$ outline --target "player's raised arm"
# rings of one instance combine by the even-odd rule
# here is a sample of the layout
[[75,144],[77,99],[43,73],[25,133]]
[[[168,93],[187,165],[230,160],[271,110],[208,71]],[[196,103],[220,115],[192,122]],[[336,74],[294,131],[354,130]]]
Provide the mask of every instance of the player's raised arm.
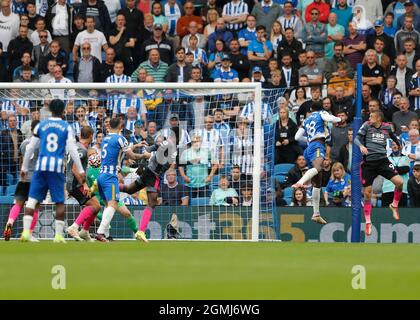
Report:
[[84,173],[85,175],[84,169],[81,163],[76,144],[72,128],[69,125],[68,130],[68,132],[66,144],[67,150],[71,157],[80,175],[82,175],[84,180]]
[[339,117],[334,116],[330,114],[327,112],[322,112],[320,113],[323,120],[327,122],[338,123],[342,121],[343,120]]
[[296,133],[294,138],[295,138],[296,141],[302,141],[306,140],[306,137],[304,135],[305,133],[305,129],[302,127],[300,127]]

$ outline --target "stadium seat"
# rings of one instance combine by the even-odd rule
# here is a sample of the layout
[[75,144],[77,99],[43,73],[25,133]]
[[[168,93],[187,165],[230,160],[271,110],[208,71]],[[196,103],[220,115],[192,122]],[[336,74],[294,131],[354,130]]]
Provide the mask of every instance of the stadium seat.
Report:
[[219,170],[219,173],[223,175],[229,175],[231,171],[232,167],[230,164],[225,164],[225,166]]
[[14,200],[14,197],[12,196],[0,196],[0,204],[13,204]]
[[209,198],[205,197],[201,197],[203,198],[191,198],[190,200],[190,204],[193,206],[199,206],[208,205],[209,201]]
[[292,199],[290,198],[284,198],[285,202],[286,200],[287,205],[290,205],[292,201]]
[[8,173],[7,176],[7,183],[8,185],[12,185],[14,183],[14,179],[13,175]]
[[274,175],[287,175],[288,171],[295,166],[293,165],[295,164],[285,163],[281,163],[283,164],[278,164],[274,166]]
[[286,175],[275,175],[274,178],[276,181],[276,182],[281,183],[283,183],[286,179]]
[[214,189],[217,189],[219,184],[220,176],[221,175],[215,175],[213,178],[211,183]]
[[289,188],[286,188],[283,190],[284,194],[284,198],[290,198],[290,199],[292,198],[293,190],[291,187],[287,187]]
[[6,196],[14,196],[16,188],[16,183],[15,185],[11,185],[7,186],[6,191]]

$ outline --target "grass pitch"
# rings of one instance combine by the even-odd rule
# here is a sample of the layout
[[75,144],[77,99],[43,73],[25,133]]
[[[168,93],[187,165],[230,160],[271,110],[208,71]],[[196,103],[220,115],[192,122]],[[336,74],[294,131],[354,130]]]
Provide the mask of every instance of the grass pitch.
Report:
[[[370,244],[269,243],[155,241],[147,245],[132,241],[117,241],[113,243],[80,243],[70,242],[65,245],[50,242],[26,243],[0,241],[0,299],[242,299],[420,299],[420,245]],[[352,289],[352,267],[360,264],[366,268],[366,290],[356,290]],[[51,285],[54,275],[51,268],[57,265],[65,266],[66,290],[54,290]]]

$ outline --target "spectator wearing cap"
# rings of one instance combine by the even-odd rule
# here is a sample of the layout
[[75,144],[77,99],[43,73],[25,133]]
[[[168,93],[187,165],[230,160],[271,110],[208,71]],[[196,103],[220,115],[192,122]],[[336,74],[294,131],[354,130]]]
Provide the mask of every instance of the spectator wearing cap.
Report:
[[54,39],[60,42],[61,48],[66,51],[68,55],[70,51],[70,35],[72,31],[73,15],[74,11],[67,2],[66,0],[58,0],[58,1],[49,6],[45,16],[46,24],[46,29],[49,30],[53,38]]
[[260,67],[256,66],[252,68],[251,82],[258,82],[265,83],[265,79],[263,75],[262,69]]
[[394,39],[386,34],[384,31],[384,24],[383,20],[380,20],[380,19],[375,21],[374,26],[375,33],[371,34],[366,37],[366,42],[368,50],[369,49],[374,49],[375,47],[375,42],[379,37],[384,43],[384,47],[383,52],[389,57],[391,61],[394,61],[396,55],[395,48]]
[[161,60],[169,65],[173,62],[173,56],[174,56],[172,44],[166,37],[163,28],[162,24],[158,23],[154,25],[153,30],[152,37],[144,41],[141,47],[140,53],[140,57],[141,61],[145,61],[151,49],[157,49],[160,54]]
[[114,48],[117,60],[123,60],[127,75],[131,73],[133,69],[132,62],[132,50],[134,49],[136,41],[136,36],[129,33],[126,27],[126,22],[124,14],[118,14],[116,18],[115,25],[110,31],[108,40],[110,47]]
[[189,136],[188,131],[180,127],[180,118],[178,114],[176,113],[171,113],[168,118],[168,124],[170,124],[163,129],[162,129],[160,133],[158,133],[164,137],[164,138],[168,138],[172,135],[176,135],[175,136],[177,140],[177,148],[180,149],[184,150],[186,148],[190,145],[191,141],[190,134]]
[[182,38],[181,45],[186,48],[190,45],[189,44],[191,36],[196,36],[198,41],[197,46],[199,48],[204,50],[206,46],[207,42],[207,40],[205,36],[200,32],[199,31],[198,25],[200,25],[195,21],[191,21],[188,26],[188,33]]
[[240,45],[238,40],[236,39],[232,39],[230,43],[230,53],[229,55],[231,63],[231,67],[237,71],[238,73],[239,80],[241,81],[245,78],[249,77],[250,64],[246,55],[242,54],[240,50]]
[[187,187],[183,185],[178,183],[176,170],[171,168],[171,169],[167,170],[165,174],[165,183],[161,187],[160,191],[160,195],[158,199],[158,204],[164,206],[188,206],[189,200],[189,191]]
[[221,64],[221,68],[216,70],[215,73],[214,78],[214,82],[239,82],[239,79],[238,74],[235,70],[231,68],[231,64],[230,60],[229,55],[225,54],[222,58]]
[[155,82],[164,82],[164,80],[168,70],[168,64],[160,59],[160,54],[158,49],[150,49],[148,56],[148,60],[142,62],[139,66],[133,73],[131,76],[133,82],[137,82],[138,73],[140,69],[145,69],[148,75],[152,76]]
[[404,20],[406,16],[411,15],[413,15],[414,19],[414,29],[419,32],[420,32],[420,9],[413,1],[409,0],[405,1],[404,5],[405,9],[405,13],[398,17],[399,18],[394,18],[397,20],[396,29],[399,30],[403,27]]
[[309,11],[311,19],[304,26],[302,34],[302,40],[306,45],[306,49],[307,51],[311,50],[315,52],[318,57],[324,57],[324,47],[327,42],[328,38],[327,29],[325,25],[319,21],[320,12],[318,8],[314,7]]
[[203,32],[203,23],[202,19],[198,16],[194,16],[194,2],[190,0],[189,0],[185,2],[184,7],[185,14],[178,20],[176,28],[177,35],[181,38],[185,37],[190,31],[188,29],[189,26],[192,21],[196,22],[197,26],[198,32]]
[[167,73],[165,77],[165,82],[177,82],[179,83],[188,82],[191,76],[192,66],[188,64],[186,64],[185,59],[185,48],[181,47],[179,47],[176,51],[176,62],[169,66]]
[[395,35],[395,45],[397,53],[400,53],[404,51],[404,43],[408,38],[412,38],[416,44],[420,44],[420,33],[414,29],[414,17],[412,16],[406,15],[404,18],[404,25]]
[[208,51],[211,52],[215,52],[216,50],[216,40],[222,40],[228,48],[230,44],[230,42],[233,38],[233,34],[225,28],[225,23],[223,18],[218,18],[217,21],[215,32],[214,32],[209,36],[208,41]]
[[250,43],[248,47],[248,59],[251,63],[251,67],[257,66],[261,68],[263,73],[265,77],[269,78],[268,69],[268,62],[271,57],[273,53],[273,47],[271,42],[267,38],[266,30],[264,26],[259,26],[256,28],[257,32],[257,38]]
[[257,25],[263,25],[267,30],[271,30],[273,23],[282,15],[283,11],[282,7],[274,1],[270,0],[264,0],[255,4],[252,10],[251,14],[255,16]]

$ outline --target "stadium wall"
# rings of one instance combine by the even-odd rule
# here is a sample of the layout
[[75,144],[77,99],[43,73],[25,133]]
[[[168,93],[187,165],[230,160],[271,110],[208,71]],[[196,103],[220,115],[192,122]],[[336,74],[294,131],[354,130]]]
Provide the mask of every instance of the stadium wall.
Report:
[[[148,236],[152,239],[163,239],[167,237],[166,227],[171,219],[173,213],[177,214],[179,230],[183,239],[218,240],[250,240],[252,227],[251,208],[247,210],[231,207],[214,206],[210,207],[190,207],[158,207],[154,212],[147,231]],[[281,207],[276,210],[276,223],[273,224],[272,214],[260,214],[260,239],[279,239],[283,241],[302,242],[351,242],[352,208],[323,208],[322,213],[328,223],[322,226],[311,221],[312,207]],[[370,243],[420,243],[420,216],[418,208],[408,208],[400,209],[400,220],[396,223],[388,209],[377,208],[372,211],[373,232],[371,236],[365,240],[365,236],[362,230],[361,240]],[[35,235],[41,238],[54,238],[54,206],[46,205],[41,208],[40,220],[35,230]],[[129,229],[124,218],[116,213],[111,225],[111,235],[115,238],[133,239],[133,234]],[[71,224],[81,208],[76,205],[66,205],[67,225]],[[10,207],[9,205],[0,205],[0,226],[6,223]],[[141,220],[142,207],[129,207],[137,222]],[[13,237],[17,237],[22,229],[22,221],[20,217]],[[96,222],[96,227],[100,224]],[[96,230],[92,228],[92,233]]]

